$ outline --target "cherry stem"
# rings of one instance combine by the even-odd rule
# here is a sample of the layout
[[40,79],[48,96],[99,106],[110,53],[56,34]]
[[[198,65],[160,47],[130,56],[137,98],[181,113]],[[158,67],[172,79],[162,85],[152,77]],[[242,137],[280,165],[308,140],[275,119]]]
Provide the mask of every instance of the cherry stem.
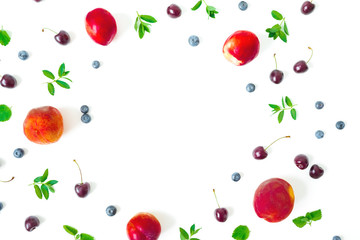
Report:
[[215,189],[213,189],[213,193],[214,193],[217,204],[220,209],[220,206],[218,202],[217,197],[215,191]]
[[277,69],[277,61],[275,55],[276,57],[276,53],[274,53],[274,57],[276,66],[275,69]]
[[81,184],[83,184],[83,181],[82,174],[79,164],[75,161],[77,160],[72,160],[75,162],[79,169],[81,178]]
[[43,33],[45,29],[46,29],[55,33],[55,34],[59,34],[58,33],[51,29],[47,28],[43,28],[42,31]]
[[307,48],[311,50],[311,55],[309,59],[306,63],[308,63],[311,59],[313,55],[313,49],[310,47]]
[[285,138],[290,138],[290,136],[285,136],[280,138],[279,138],[273,142],[267,147],[266,146],[265,151],[272,145],[279,140]]
[[10,180],[4,181],[0,181],[1,182],[6,183],[11,181],[15,178],[13,176]]

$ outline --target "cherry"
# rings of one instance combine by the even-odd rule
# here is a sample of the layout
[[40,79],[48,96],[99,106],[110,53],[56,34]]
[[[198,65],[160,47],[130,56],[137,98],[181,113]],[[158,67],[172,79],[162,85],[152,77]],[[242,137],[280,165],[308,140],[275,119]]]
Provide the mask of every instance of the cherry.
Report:
[[313,12],[314,8],[315,8],[315,4],[312,3],[312,0],[310,1],[306,1],[302,4],[301,11],[303,14],[307,15]]
[[70,36],[69,35],[66,31],[62,30],[59,32],[58,33],[48,28],[43,28],[42,31],[43,33],[45,29],[49,30],[55,33],[56,35],[54,37],[57,42],[62,45],[66,45],[68,44],[70,40]]
[[321,167],[316,164],[314,164],[310,169],[309,174],[312,178],[317,179],[321,177],[324,173],[324,171]]
[[10,180],[4,181],[0,180],[0,182],[4,183],[11,182],[14,178],[13,176]]
[[17,81],[16,80],[12,75],[6,74],[4,75],[3,75],[0,81],[1,86],[7,88],[13,88],[17,85]]
[[294,160],[295,164],[299,169],[303,170],[307,168],[309,164],[307,156],[303,154],[300,154],[296,156]]
[[25,222],[25,226],[26,230],[30,232],[34,230],[34,229],[40,225],[40,223],[39,219],[35,216],[28,216],[30,217],[26,218]]
[[218,202],[217,197],[215,193],[215,189],[213,189],[213,194],[214,192],[215,197],[218,207],[215,211],[215,215],[216,219],[220,222],[225,222],[227,220],[228,216],[228,212],[226,208],[220,208],[220,206]]
[[276,65],[275,70],[272,71],[270,75],[270,80],[276,84],[280,84],[278,83],[282,82],[284,74],[283,73],[283,72],[277,69],[277,63],[275,55],[277,54],[274,54],[275,63]]
[[306,62],[303,60],[299,61],[295,64],[293,68],[296,73],[302,73],[307,71],[308,69],[307,63],[311,60],[313,53],[313,51],[311,47],[307,47],[311,50],[311,55],[308,61]]
[[177,18],[181,16],[181,11],[180,7],[175,4],[171,4],[167,9],[167,14],[172,18]]
[[290,138],[290,136],[285,136],[280,138],[279,138],[273,142],[267,147],[266,146],[265,150],[263,146],[259,146],[254,149],[252,154],[255,159],[260,160],[265,159],[268,155],[268,153],[266,151],[270,146],[279,140],[285,138]]
[[75,159],[74,161],[77,165],[79,169],[81,178],[81,183],[76,184],[75,187],[75,191],[78,196],[82,198],[86,197],[88,194],[90,190],[90,184],[87,182],[83,183],[82,173],[80,168],[77,162],[76,161]]

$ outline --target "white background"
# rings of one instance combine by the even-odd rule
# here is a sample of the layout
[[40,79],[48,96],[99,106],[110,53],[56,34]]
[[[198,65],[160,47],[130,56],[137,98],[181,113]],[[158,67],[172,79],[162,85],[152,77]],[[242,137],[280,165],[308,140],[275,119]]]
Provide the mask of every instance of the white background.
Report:
[[[189,9],[197,2],[192,0],[173,1],[45,0],[38,3],[31,0],[1,1],[0,24],[11,33],[12,39],[8,47],[0,46],[0,74],[11,74],[19,81],[15,89],[0,88],[0,104],[12,106],[13,116],[8,122],[0,123],[0,178],[5,180],[15,176],[14,182],[0,185],[0,201],[4,203],[4,208],[0,213],[0,239],[72,239],[62,228],[65,223],[101,239],[126,239],[126,224],[131,217],[141,211],[153,213],[162,225],[161,240],[179,239],[179,226],[188,229],[194,223],[203,229],[196,235],[202,240],[231,239],[232,231],[239,225],[246,225],[251,229],[250,240],[294,240],[307,239],[330,240],[336,234],[347,240],[360,239],[358,228],[358,217],[360,213],[358,135],[360,131],[358,108],[359,64],[358,3],[352,0],[336,1],[314,1],[316,8],[310,16],[301,15],[300,8],[304,0],[249,1],[248,11],[240,11],[236,0],[219,1],[207,0],[208,4],[216,7],[220,12],[215,19],[208,19],[204,5],[194,13]],[[272,177],[284,178],[294,187],[295,205],[290,217],[279,223],[269,223],[257,217],[252,205],[254,191],[261,182]],[[46,104],[60,109],[64,119],[65,131],[59,142],[49,145],[37,145],[27,140],[23,133],[22,124],[29,110]],[[250,30],[258,36],[261,44],[259,56],[247,66],[235,67],[222,56],[222,47],[227,37],[237,30]],[[112,43],[106,47],[95,44],[86,33],[84,22],[86,13],[97,7],[105,8],[113,14],[117,22],[118,34]],[[70,91],[56,87],[55,97],[48,94],[42,70],[46,69],[55,73],[63,61],[70,72],[69,76],[73,81]],[[290,34],[287,44],[267,38],[265,29],[278,22],[271,17],[270,10],[277,10],[285,16]],[[48,201],[38,199],[29,184],[47,168],[50,178],[59,181]],[[279,124],[267,104],[280,104],[282,96],[289,96],[297,106],[298,118],[295,122],[287,111],[283,123]],[[326,170],[324,176],[316,180],[309,177],[308,170],[300,171],[293,163],[294,156],[301,153],[308,155],[311,165],[317,163]],[[137,12],[154,16],[159,21],[152,26],[151,33],[140,40],[133,27]],[[323,219],[301,229],[292,224],[292,219],[318,209],[323,211]],[[86,199],[79,199],[74,192],[74,185],[80,182],[79,172],[72,159],[77,160],[82,169],[84,180],[90,182],[92,190]],[[256,146],[266,146],[277,138],[290,134],[290,139],[281,140],[271,147],[267,159],[259,161],[253,159],[251,153]],[[70,32],[71,42],[65,47],[54,41],[52,32],[41,32],[43,27]],[[220,205],[228,209],[230,216],[225,223],[218,223],[213,216],[217,206],[212,191],[215,187]],[[295,62],[310,58],[309,45],[315,50],[307,73],[295,74],[292,69]],[[277,53],[278,67],[286,76],[278,86],[269,81],[269,74],[275,67],[273,53]],[[29,215],[39,216],[42,225],[30,233],[25,230],[24,222]],[[166,8],[172,3],[178,4],[183,12],[180,18],[172,19],[166,15]],[[84,103],[90,107],[91,123],[83,124],[80,120],[80,107]],[[104,211],[109,204],[117,206],[119,212],[113,217],[108,217]],[[187,41],[192,34],[200,36],[200,45],[192,48]],[[26,155],[20,159],[13,158],[13,150],[19,147],[26,149]],[[17,56],[19,50],[27,50],[31,56],[23,62]],[[250,81],[256,85],[256,91],[250,94],[244,89]],[[232,182],[231,176],[236,170],[243,176],[239,182]],[[341,119],[347,124],[344,130],[337,130],[334,125]],[[320,99],[326,104],[322,110],[315,109],[314,103]],[[320,129],[326,133],[323,139],[316,139],[315,132]],[[98,70],[91,67],[92,60],[100,60],[101,66]]]

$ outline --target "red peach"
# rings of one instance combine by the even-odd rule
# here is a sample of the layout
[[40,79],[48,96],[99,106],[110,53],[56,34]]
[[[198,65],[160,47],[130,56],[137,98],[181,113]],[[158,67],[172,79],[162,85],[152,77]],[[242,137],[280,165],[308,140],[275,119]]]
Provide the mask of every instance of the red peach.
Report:
[[161,232],[161,226],[159,222],[155,216],[149,213],[141,212],[140,212],[130,219],[127,225],[127,234],[130,240],[156,240],[158,239]]
[[43,107],[35,108],[29,111],[23,124],[23,128],[25,136],[31,141],[38,144],[48,144],[56,142],[59,140],[63,133],[63,119],[61,114],[59,110],[53,107],[49,106],[45,106]]
[[259,40],[255,34],[249,31],[240,30],[235,32],[227,38],[223,46],[223,53],[226,59],[231,62],[237,66],[244,65],[252,61],[259,54],[260,44]]
[[269,222],[279,222],[283,220],[289,216],[292,211],[294,204],[294,194],[292,186],[286,181],[282,179],[278,178],[272,178],[267,180],[260,184],[255,193],[253,203],[256,214],[261,218],[263,218]]

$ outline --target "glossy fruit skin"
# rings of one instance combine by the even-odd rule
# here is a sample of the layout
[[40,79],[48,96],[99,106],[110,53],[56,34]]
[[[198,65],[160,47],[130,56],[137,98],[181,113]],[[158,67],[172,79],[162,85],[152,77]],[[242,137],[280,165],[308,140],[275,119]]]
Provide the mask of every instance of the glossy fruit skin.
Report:
[[116,214],[117,210],[115,206],[110,205],[110,207],[109,205],[106,209],[106,214],[109,216],[114,216]]
[[85,24],[86,30],[89,36],[97,43],[101,45],[105,46],[111,43],[111,42],[114,38],[117,32],[117,27],[116,22],[114,18],[111,14],[111,13],[106,10],[102,8],[96,8],[88,13],[85,20]]
[[239,30],[230,35],[226,40],[223,46],[223,54],[227,60],[234,64],[238,66],[244,65],[250,62],[257,57],[260,49],[260,43],[258,38],[253,32],[243,30]]
[[232,180],[236,182],[238,182],[241,178],[241,177],[240,173],[236,172],[235,171],[232,175]]
[[282,71],[276,69],[272,71],[270,75],[270,79],[273,83],[278,84],[282,82],[284,74]]
[[99,68],[100,66],[100,62],[96,60],[95,59],[92,63],[92,67],[95,69]]
[[167,9],[167,13],[169,17],[173,18],[177,18],[180,17],[182,12],[179,6],[175,4],[171,4]]
[[66,31],[62,30],[59,33],[54,36],[54,38],[59,44],[63,45],[67,45],[70,41],[70,37],[68,33]]
[[324,171],[321,167],[316,164],[315,164],[311,166],[309,173],[310,177],[315,178],[313,179],[317,179],[321,177],[322,175],[323,177]]
[[58,141],[62,135],[64,130],[63,119],[61,114],[59,110],[53,107],[49,106],[45,106],[43,107],[35,108],[29,111],[24,121],[23,126],[24,133],[27,138],[31,141],[38,144],[47,144],[54,143]]
[[15,158],[22,158],[24,155],[24,150],[22,148],[18,148],[14,150],[13,154]]
[[242,1],[240,2],[239,2],[238,6],[240,10],[245,11],[248,7],[248,6],[247,2],[243,1]]
[[87,182],[83,183],[80,183],[75,185],[75,191],[77,195],[81,198],[83,198],[87,196],[90,191],[90,184]]
[[300,154],[295,157],[294,162],[297,167],[302,170],[306,169],[308,167],[309,163],[307,156],[303,154]]
[[321,101],[317,101],[315,104],[315,108],[319,110],[323,108],[324,107],[324,103]]
[[194,47],[199,45],[200,41],[198,36],[194,35],[191,35],[188,40],[189,44]]
[[297,73],[303,73],[307,71],[308,70],[308,66],[307,64],[304,60],[300,60],[302,61],[299,61],[294,65],[293,70]]
[[149,213],[144,212],[140,212],[130,219],[127,225],[127,234],[130,240],[156,240],[159,238],[161,231],[161,227],[160,223],[155,216]]
[[324,136],[324,132],[320,130],[318,130],[317,132],[316,130],[315,136],[319,139],[323,138]]
[[314,8],[315,8],[315,4],[313,4],[313,3],[309,1],[305,1],[302,5],[301,8],[301,12],[306,15],[307,15],[313,12]]
[[89,114],[86,113],[81,116],[81,121],[84,123],[89,123],[91,120],[91,118]]
[[39,219],[35,216],[28,216],[30,217],[26,218],[25,222],[25,226],[26,230],[30,232],[34,230],[34,229],[40,225],[40,223]]
[[336,124],[336,128],[340,130],[344,129],[345,125],[346,124],[342,121],[338,121]]
[[249,83],[248,85],[247,83],[246,90],[246,91],[250,93],[255,91],[255,87],[256,88],[254,84],[253,83]]
[[90,108],[86,105],[82,105],[80,109],[80,111],[84,114],[88,113],[89,109]]
[[217,208],[214,213],[215,215],[215,219],[216,217],[217,221],[221,222],[225,222],[227,220],[228,216],[228,212],[226,208]]
[[255,159],[260,160],[265,159],[268,155],[268,154],[264,148],[263,146],[259,146],[254,149],[252,154]]
[[29,56],[28,52],[24,50],[20,51],[19,51],[18,55],[19,59],[23,60],[27,60]]
[[272,178],[265,181],[259,185],[255,192],[254,197],[253,203],[254,209],[258,217],[262,218],[269,222],[279,222],[285,219],[289,216],[292,211],[294,204],[295,198],[293,190],[290,184],[286,181],[280,178]]
[[1,79],[0,82],[1,86],[7,88],[13,88],[17,85],[17,81],[16,80],[13,76],[8,74],[4,74]]

